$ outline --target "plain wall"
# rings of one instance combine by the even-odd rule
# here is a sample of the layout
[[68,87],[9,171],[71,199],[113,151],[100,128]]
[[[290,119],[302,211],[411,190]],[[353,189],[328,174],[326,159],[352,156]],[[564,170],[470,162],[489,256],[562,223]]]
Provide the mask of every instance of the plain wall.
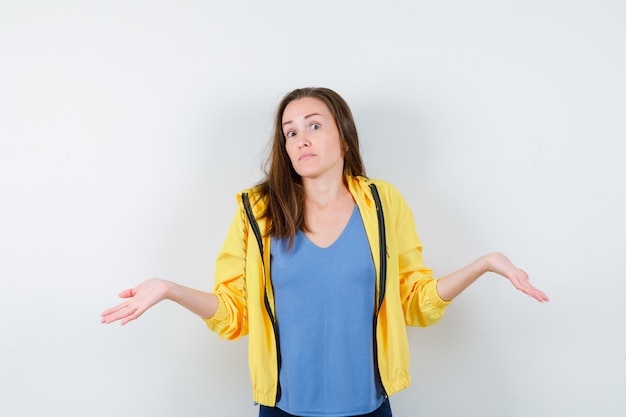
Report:
[[212,290],[214,261],[236,208],[235,193],[259,180],[274,109],[283,94],[300,86],[328,86],[344,96],[354,111],[369,176],[386,179],[399,187],[414,211],[427,265],[440,277],[492,250],[503,251],[530,274],[534,284],[551,296],[550,304],[537,304],[499,277],[488,273],[454,302],[438,325],[424,329],[408,328],[412,353],[412,387],[391,398],[395,416],[626,416],[625,246],[626,172],[624,161],[626,98],[626,3],[619,1],[328,1],[15,1],[3,0],[0,11],[0,416],[255,416],[247,367],[247,339],[227,343],[208,331],[201,320],[171,302],[162,303],[128,326],[100,325],[99,312],[118,303],[117,293],[154,275],[205,290]]

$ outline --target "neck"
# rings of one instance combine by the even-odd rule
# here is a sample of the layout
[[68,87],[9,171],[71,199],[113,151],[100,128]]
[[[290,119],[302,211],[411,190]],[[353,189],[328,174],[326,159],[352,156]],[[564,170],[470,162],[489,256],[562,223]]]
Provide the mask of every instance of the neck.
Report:
[[344,183],[343,175],[332,179],[316,178],[311,178],[303,179],[303,185],[305,192],[305,205],[314,205],[320,208],[323,208],[343,199],[350,193],[345,183]]

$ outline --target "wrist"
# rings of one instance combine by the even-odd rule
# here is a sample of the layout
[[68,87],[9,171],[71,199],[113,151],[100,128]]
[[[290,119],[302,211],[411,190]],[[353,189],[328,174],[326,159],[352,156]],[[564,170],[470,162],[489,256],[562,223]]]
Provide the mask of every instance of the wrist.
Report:
[[476,260],[477,264],[477,268],[479,269],[479,274],[482,275],[488,272],[492,272],[493,268],[493,264],[491,260],[491,254],[488,254],[481,257]]
[[162,286],[162,298],[165,299],[172,301],[176,301],[178,297],[178,294],[177,285],[173,282],[165,280],[161,280]]

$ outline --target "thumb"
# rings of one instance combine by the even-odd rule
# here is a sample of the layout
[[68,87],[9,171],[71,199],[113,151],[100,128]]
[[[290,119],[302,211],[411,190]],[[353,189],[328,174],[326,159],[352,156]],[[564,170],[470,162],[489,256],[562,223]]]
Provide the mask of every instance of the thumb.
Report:
[[134,289],[127,289],[123,291],[119,294],[120,299],[121,298],[130,298],[134,296],[135,294],[135,293]]

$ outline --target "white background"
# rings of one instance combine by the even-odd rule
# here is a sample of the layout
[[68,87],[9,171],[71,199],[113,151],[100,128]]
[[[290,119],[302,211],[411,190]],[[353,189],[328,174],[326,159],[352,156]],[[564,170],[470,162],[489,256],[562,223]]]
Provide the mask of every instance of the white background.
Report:
[[255,416],[247,370],[246,340],[226,343],[205,328],[204,322],[170,302],[162,303],[128,326],[100,325],[99,312],[118,303],[118,292],[154,275],[205,290],[212,289],[214,260],[235,210],[235,193],[261,179],[260,168],[276,105],[284,93],[301,86],[325,86],[337,90],[351,105],[359,128],[368,175],[393,182],[404,194],[414,211],[428,266],[441,276],[494,249],[507,253],[551,298],[550,304],[537,304],[495,275],[487,275],[456,300],[438,326],[410,330],[413,386],[392,398],[395,416],[626,416],[626,343],[623,269],[626,198],[624,156],[626,100],[626,3],[619,1],[337,1],[20,1],[2,0],[0,12],[0,416]]

